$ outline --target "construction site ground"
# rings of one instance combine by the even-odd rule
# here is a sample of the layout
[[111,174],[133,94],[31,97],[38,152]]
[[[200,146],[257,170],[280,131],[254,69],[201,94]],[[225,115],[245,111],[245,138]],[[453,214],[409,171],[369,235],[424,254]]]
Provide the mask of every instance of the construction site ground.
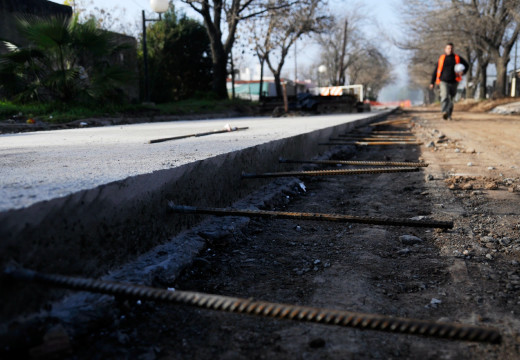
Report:
[[[238,226],[231,218],[220,218],[220,232],[202,234],[208,245],[174,282],[157,277],[152,285],[157,286],[292,304],[493,327],[500,331],[504,341],[498,345],[454,341],[263,318],[151,302],[117,301],[102,316],[87,314],[97,321],[85,321],[77,327],[48,320],[32,331],[40,340],[8,354],[18,355],[24,352],[34,358],[53,356],[80,359],[415,359],[515,359],[520,357],[520,178],[520,116],[504,116],[485,113],[455,113],[452,121],[443,121],[436,108],[408,110],[397,117],[412,118],[413,131],[423,145],[368,146],[364,147],[343,146],[332,158],[347,160],[425,161],[431,165],[419,172],[371,175],[341,176],[280,180],[277,195],[264,202],[261,209],[345,214],[363,216],[453,220],[454,228],[450,230],[269,219],[252,219]],[[418,238],[414,244],[406,242],[402,235],[412,235]],[[405,126],[384,128],[380,130],[406,130]],[[323,168],[305,164],[306,169]],[[367,126],[362,131],[373,130]]]

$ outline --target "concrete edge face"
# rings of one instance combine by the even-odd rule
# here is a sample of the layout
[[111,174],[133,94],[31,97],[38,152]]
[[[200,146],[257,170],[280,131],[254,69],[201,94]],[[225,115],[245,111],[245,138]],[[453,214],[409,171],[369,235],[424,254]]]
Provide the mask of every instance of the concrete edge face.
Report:
[[[44,272],[91,277],[99,277],[159,245],[167,243],[169,239],[199,222],[203,217],[175,215],[168,212],[168,201],[186,205],[220,207],[228,206],[269,181],[264,179],[241,179],[242,172],[272,172],[292,169],[288,164],[278,164],[278,158],[311,158],[329,149],[317,145],[338,134],[369,123],[377,118],[388,116],[388,111],[367,118],[263,144],[173,168],[133,177],[75,193],[68,196],[38,203],[26,208],[0,213],[0,262],[2,267],[12,264]],[[64,293],[58,290],[54,291],[31,284],[0,284],[5,290],[0,295],[2,321],[23,313],[34,311],[47,302],[60,297]]]

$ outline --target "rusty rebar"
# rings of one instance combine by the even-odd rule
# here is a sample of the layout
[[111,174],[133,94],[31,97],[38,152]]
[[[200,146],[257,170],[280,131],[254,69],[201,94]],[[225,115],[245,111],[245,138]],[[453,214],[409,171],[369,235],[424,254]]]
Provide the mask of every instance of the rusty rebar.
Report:
[[346,145],[367,146],[371,146],[380,145],[384,146],[393,145],[421,145],[424,143],[420,142],[370,142],[350,141],[347,141],[343,142],[330,142],[320,143],[317,145],[335,146]]
[[193,214],[202,214],[220,216],[234,216],[257,217],[275,219],[290,219],[316,221],[323,221],[368,224],[379,225],[398,226],[451,229],[453,226],[453,221],[417,220],[402,218],[396,218],[380,217],[382,218],[345,215],[341,214],[314,213],[298,212],[265,211],[261,210],[231,209],[187,206],[177,205],[169,201],[169,206],[170,210],[176,213]]
[[36,282],[68,289],[100,293],[135,299],[172,303],[225,312],[254,315],[258,316],[355,328],[363,330],[372,330],[456,340],[493,343],[501,343],[501,335],[496,329],[478,326],[443,322],[438,322],[373,314],[358,313],[342,310],[335,310],[277,303],[225,296],[215,295],[189,291],[171,291],[158,288],[92,279],[46,274],[24,269],[6,269],[2,274],[11,279]]
[[405,141],[410,140],[415,140],[418,139],[414,136],[401,136],[391,135],[387,136],[383,135],[376,135],[370,134],[362,135],[356,136],[358,135],[351,136],[353,135],[339,134],[339,138],[342,139],[361,140],[365,139],[369,139],[371,140],[376,139],[380,141],[385,140],[401,140]]
[[299,177],[322,176],[352,175],[367,174],[395,173],[410,172],[415,172],[419,171],[419,168],[415,168],[387,167],[389,168],[361,169],[328,170],[304,171],[283,172],[271,173],[262,173],[258,174],[254,173],[242,173],[242,178],[261,178],[284,177]]
[[373,131],[369,133],[372,134],[389,134],[406,135],[415,135],[411,132],[407,131]]
[[240,128],[233,128],[220,130],[216,130],[207,132],[197,133],[191,134],[172,137],[156,139],[152,140],[149,141],[150,144],[163,142],[172,140],[176,140],[188,138],[193,137],[199,137],[217,134],[232,132],[240,131],[250,129],[247,127],[242,127]]
[[342,142],[344,141],[349,142],[353,141],[370,142],[383,142],[381,141],[388,142],[417,142],[417,138],[386,138],[366,137],[362,138],[352,137],[341,137],[337,138],[329,138],[329,141],[338,141]]
[[379,134],[367,133],[365,134],[340,134],[337,136],[342,137],[360,137],[381,138],[398,138],[402,139],[411,138],[416,138],[416,136],[414,135],[408,135],[388,134]]
[[407,118],[409,119],[402,119],[388,120],[370,124],[368,125],[373,127],[375,126],[388,125],[394,125],[398,124],[409,123],[411,122],[411,118]]
[[429,163],[419,162],[397,162],[375,161],[361,161],[339,160],[292,160],[280,158],[279,161],[281,163],[287,163],[310,164],[337,165],[348,165],[371,166],[381,166],[414,167],[428,167]]

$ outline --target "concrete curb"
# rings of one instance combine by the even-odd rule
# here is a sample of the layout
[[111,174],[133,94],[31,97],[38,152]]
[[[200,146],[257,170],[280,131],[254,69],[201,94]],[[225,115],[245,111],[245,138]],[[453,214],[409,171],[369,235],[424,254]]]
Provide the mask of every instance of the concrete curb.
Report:
[[[172,216],[167,210],[168,200],[180,204],[221,207],[227,206],[251,193],[270,180],[241,180],[241,172],[264,172],[290,169],[286,164],[281,166],[278,162],[279,157],[290,158],[311,158],[326,150],[316,144],[336,135],[390,114],[386,112],[360,120],[264,144],[198,161],[175,168],[136,176],[72,194],[68,196],[38,203],[26,208],[0,213],[0,262],[3,268],[8,262],[43,272],[92,277],[99,277],[146,252],[199,222],[201,217]],[[9,291],[3,291],[0,300],[3,304],[1,315],[4,320],[15,315],[36,310],[46,302],[62,296],[62,292],[51,292],[40,287],[10,284]]]

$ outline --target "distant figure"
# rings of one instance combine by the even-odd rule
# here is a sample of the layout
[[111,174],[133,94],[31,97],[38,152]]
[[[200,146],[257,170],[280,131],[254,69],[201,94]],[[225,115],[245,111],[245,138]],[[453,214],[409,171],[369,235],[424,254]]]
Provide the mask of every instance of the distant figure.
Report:
[[441,55],[432,75],[430,89],[433,89],[435,84],[439,84],[440,88],[441,106],[442,116],[444,120],[451,120],[451,116],[453,111],[453,101],[457,91],[458,82],[462,81],[462,76],[465,75],[469,66],[466,60],[453,52],[454,43],[447,43],[444,50],[445,53]]

